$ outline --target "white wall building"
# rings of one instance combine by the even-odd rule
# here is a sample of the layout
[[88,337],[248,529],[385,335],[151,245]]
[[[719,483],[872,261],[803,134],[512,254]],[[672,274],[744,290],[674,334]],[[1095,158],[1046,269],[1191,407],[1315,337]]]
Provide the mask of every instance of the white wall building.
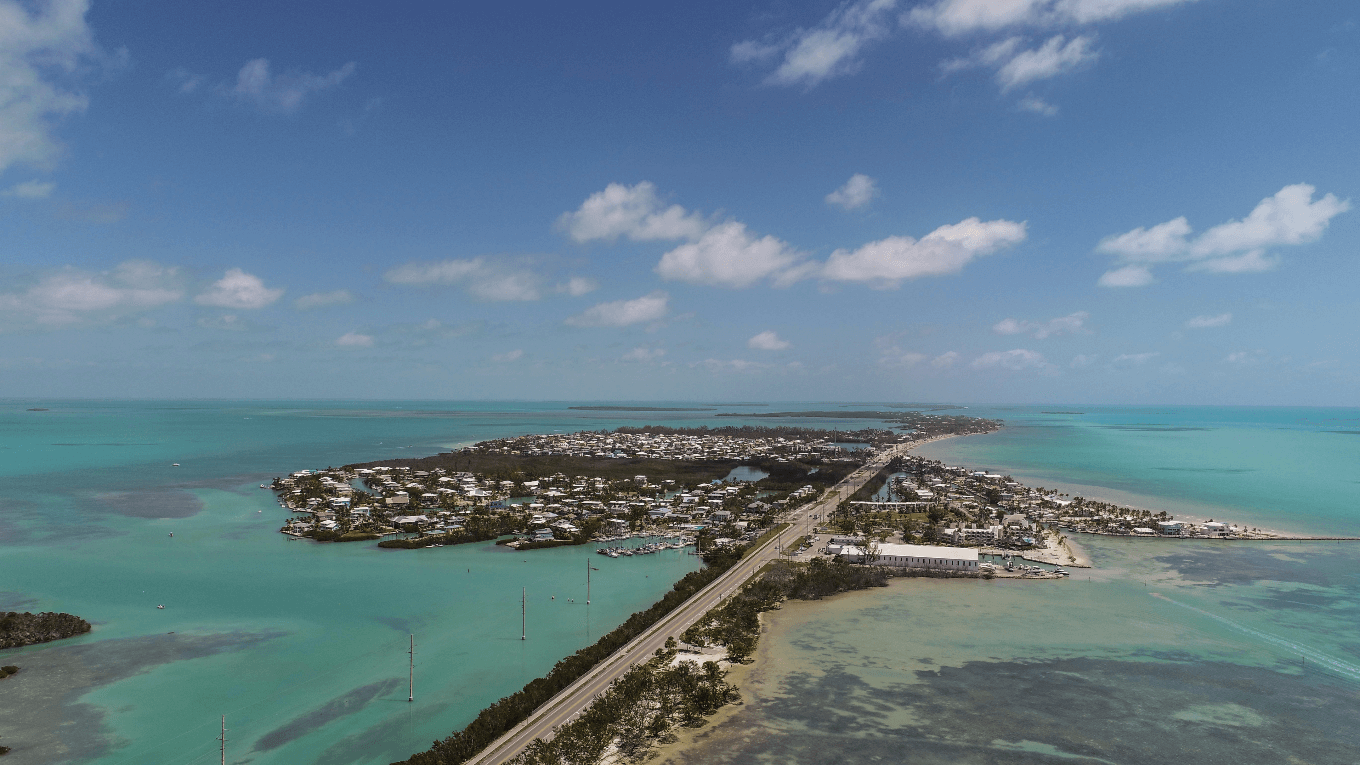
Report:
[[[877,546],[877,559],[872,562],[878,565],[912,568],[924,568],[965,572],[978,572],[979,552],[975,549],[920,545],[883,543]],[[832,544],[827,547],[829,553],[837,554],[849,562],[864,562],[866,555],[865,549],[849,545]]]

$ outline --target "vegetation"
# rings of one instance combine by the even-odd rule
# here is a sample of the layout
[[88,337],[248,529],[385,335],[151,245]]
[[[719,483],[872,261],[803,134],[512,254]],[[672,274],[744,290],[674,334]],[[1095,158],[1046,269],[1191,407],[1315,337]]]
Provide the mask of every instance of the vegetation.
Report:
[[371,468],[379,466],[410,467],[414,470],[432,470],[437,468],[478,473],[490,479],[520,481],[560,473],[568,475],[586,475],[614,480],[629,479],[638,474],[647,475],[650,481],[670,480],[690,484],[712,481],[723,477],[740,463],[736,460],[679,460],[640,458],[614,458],[561,455],[530,456],[470,451],[458,451],[424,458],[395,460],[349,465],[344,469]]
[[737,689],[725,681],[726,672],[710,660],[701,665],[690,661],[673,662],[675,655],[674,641],[669,641],[667,649],[661,649],[647,662],[632,669],[617,681],[575,720],[559,729],[551,741],[537,740],[511,762],[515,765],[550,765],[596,763],[613,747],[624,760],[639,760],[652,742],[667,737],[672,726],[699,727],[722,706],[740,698]]
[[784,426],[762,426],[676,427],[649,425],[640,427],[628,426],[618,428],[613,432],[623,434],[644,434],[678,436],[713,436],[754,439],[769,438],[783,438],[790,440],[815,441],[834,435],[838,440],[848,443],[874,443],[884,440],[896,440],[898,436],[890,430],[880,429],[863,429],[855,431],[834,431],[825,429]]
[[52,641],[90,632],[92,626],[86,621],[71,614],[47,612],[36,614],[25,612],[0,612],[0,649],[16,647]]
[[705,555],[706,568],[686,575],[664,596],[647,610],[638,612],[594,644],[563,659],[544,677],[533,680],[518,692],[501,699],[482,711],[467,727],[442,740],[435,741],[429,750],[414,755],[405,762],[409,765],[456,765],[464,762],[525,719],[537,708],[620,648],[644,632],[719,576],[739,560],[742,550],[719,550]]
[[500,533],[489,531],[478,533],[470,532],[465,529],[451,532],[446,534],[428,535],[406,538],[397,538],[384,540],[378,543],[378,547],[390,549],[416,549],[438,545],[453,545],[488,541],[500,537]]
[[0,679],[2,679],[18,672],[20,668],[18,666],[10,665],[0,666]]
[[745,662],[754,652],[758,639],[760,613],[777,608],[784,599],[814,600],[838,593],[887,585],[888,571],[879,567],[856,566],[841,560],[828,561],[822,558],[814,558],[809,564],[801,566],[776,565],[765,571],[761,577],[743,587],[740,592],[710,612],[705,619],[692,626],[682,635],[682,639],[691,644],[701,646],[712,644],[724,646],[731,661]]

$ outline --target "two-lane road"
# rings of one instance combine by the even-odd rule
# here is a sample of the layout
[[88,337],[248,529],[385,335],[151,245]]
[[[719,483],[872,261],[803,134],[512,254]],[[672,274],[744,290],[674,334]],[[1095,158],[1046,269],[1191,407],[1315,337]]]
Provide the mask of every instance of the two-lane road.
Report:
[[593,669],[539,708],[527,719],[468,761],[469,765],[495,765],[512,759],[537,738],[550,739],[558,727],[576,717],[616,680],[634,666],[647,660],[672,637],[677,637],[738,588],[756,571],[779,556],[783,536],[791,540],[799,536],[798,529],[812,516],[825,516],[864,484],[894,456],[905,452],[907,445],[895,445],[827,491],[817,500],[795,509],[784,521],[791,525],[784,533],[768,540],[749,552],[745,558],[627,645],[597,665]]

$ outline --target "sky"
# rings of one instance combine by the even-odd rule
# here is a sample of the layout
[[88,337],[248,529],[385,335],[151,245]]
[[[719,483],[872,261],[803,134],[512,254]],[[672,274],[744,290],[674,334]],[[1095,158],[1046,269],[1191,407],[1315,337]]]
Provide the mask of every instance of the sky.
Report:
[[901,0],[648,3],[210,2],[0,0],[0,397],[271,398],[906,401],[1127,404],[1360,405],[1360,106],[1360,7],[1342,0]]

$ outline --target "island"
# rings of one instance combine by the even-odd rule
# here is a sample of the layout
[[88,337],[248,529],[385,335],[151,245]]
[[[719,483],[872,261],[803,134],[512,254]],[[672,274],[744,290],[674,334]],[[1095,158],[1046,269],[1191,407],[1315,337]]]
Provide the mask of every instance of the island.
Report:
[[0,612],[0,650],[53,641],[91,632],[91,625],[83,619],[70,614],[49,612],[35,614],[26,612]]

